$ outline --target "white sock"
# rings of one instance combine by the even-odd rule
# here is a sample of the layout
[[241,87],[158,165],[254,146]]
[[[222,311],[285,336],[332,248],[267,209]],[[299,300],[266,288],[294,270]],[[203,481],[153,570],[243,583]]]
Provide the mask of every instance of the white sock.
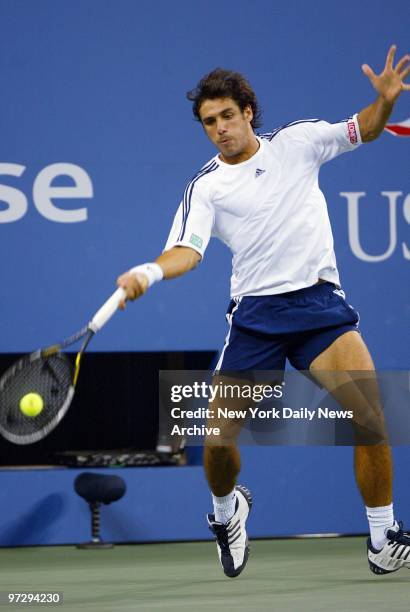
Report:
[[373,547],[380,551],[387,542],[386,531],[394,525],[393,503],[387,506],[375,507],[366,507],[367,518],[369,522],[371,542]]
[[216,521],[223,524],[227,523],[232,517],[235,513],[236,495],[235,488],[232,492],[227,495],[222,497],[218,497],[212,494],[214,510],[215,518]]

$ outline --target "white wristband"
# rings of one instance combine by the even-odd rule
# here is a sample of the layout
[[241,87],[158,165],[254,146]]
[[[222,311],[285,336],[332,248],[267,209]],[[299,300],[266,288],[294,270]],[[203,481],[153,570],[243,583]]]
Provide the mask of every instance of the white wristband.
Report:
[[149,287],[155,283],[161,281],[163,278],[163,270],[158,264],[154,263],[147,263],[136,266],[129,270],[129,273],[140,273],[144,274],[147,278]]

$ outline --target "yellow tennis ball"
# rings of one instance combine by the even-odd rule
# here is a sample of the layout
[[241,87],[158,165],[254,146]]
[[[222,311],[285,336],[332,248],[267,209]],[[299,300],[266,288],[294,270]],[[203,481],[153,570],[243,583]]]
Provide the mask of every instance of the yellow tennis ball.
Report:
[[35,417],[39,415],[42,411],[44,407],[44,402],[42,397],[38,393],[32,392],[28,393],[21,398],[19,406],[22,413],[26,416],[31,417]]

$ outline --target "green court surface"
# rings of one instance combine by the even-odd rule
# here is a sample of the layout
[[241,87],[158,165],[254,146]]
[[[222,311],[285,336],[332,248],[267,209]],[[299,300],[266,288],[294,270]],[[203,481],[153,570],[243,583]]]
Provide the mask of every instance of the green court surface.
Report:
[[51,609],[63,612],[89,610],[108,612],[142,610],[188,611],[197,612],[263,611],[273,610],[291,612],[373,612],[378,610],[405,611],[410,610],[410,571],[405,569],[387,576],[375,576],[369,572],[365,551],[365,538],[265,540],[251,542],[251,555],[248,565],[242,575],[235,579],[225,578],[217,561],[215,545],[210,543],[183,543],[117,546],[111,550],[92,551],[78,550],[73,547],[48,547],[0,549],[0,591],[63,591],[64,603],[59,606],[0,606],[0,610]]

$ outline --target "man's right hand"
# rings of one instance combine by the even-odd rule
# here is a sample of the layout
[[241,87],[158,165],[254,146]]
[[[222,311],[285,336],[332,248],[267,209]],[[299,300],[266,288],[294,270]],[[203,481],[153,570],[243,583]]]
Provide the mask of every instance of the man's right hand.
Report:
[[133,300],[137,299],[143,295],[147,290],[149,285],[148,280],[146,275],[142,273],[135,273],[126,272],[118,277],[117,281],[117,285],[123,288],[126,292],[126,298],[120,302],[119,307],[122,311],[125,307],[127,300]]
[[196,267],[201,259],[201,255],[196,251],[189,247],[181,246],[176,246],[164,252],[153,262],[139,265],[118,277],[117,281],[117,285],[125,290],[127,295],[125,300],[121,301],[119,308],[124,309],[126,304],[126,300],[135,300],[142,296],[152,284],[161,280],[164,278],[168,279],[177,277],[182,275]]

